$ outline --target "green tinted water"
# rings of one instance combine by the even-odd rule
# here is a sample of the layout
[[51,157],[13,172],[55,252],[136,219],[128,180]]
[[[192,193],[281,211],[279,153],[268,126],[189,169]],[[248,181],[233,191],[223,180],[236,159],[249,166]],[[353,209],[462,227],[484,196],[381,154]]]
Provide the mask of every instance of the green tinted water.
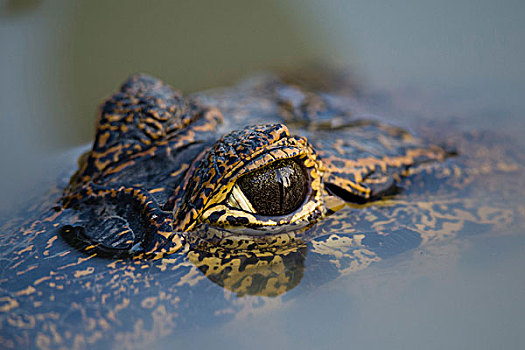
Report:
[[[232,82],[247,73],[262,69],[287,69],[310,61],[325,60],[353,66],[367,86],[389,91],[384,98],[400,93],[401,108],[433,118],[454,119],[459,130],[491,129],[507,135],[509,141],[523,146],[525,59],[523,4],[519,2],[479,2],[475,8],[467,1],[437,3],[408,1],[393,5],[377,5],[366,2],[333,2],[328,5],[295,1],[249,4],[239,1],[193,4],[166,2],[154,6],[137,2],[122,5],[88,2],[3,2],[0,18],[1,125],[0,138],[2,209],[8,210],[23,202],[36,186],[42,193],[62,169],[71,168],[49,154],[91,141],[95,106],[129,74],[138,71],[150,73],[187,92]],[[217,323],[208,321],[208,314],[179,315],[191,325],[147,346],[156,348],[191,347],[312,348],[437,348],[520,349],[525,344],[523,315],[525,310],[525,240],[523,225],[481,234],[465,230],[459,237],[406,252],[323,285],[312,283],[307,265],[303,282],[280,298],[239,298],[236,316]],[[222,295],[223,289],[210,282],[200,298],[189,298],[199,310]],[[520,197],[512,206],[525,205]]]

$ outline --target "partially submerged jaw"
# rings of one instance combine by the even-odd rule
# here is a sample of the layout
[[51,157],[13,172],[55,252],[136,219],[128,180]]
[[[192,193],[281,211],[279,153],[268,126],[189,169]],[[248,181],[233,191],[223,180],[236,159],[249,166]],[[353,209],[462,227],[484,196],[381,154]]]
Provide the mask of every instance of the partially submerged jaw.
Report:
[[289,135],[287,128],[281,124],[249,127],[226,136],[199,158],[186,177],[184,187],[186,191],[175,203],[174,215],[176,231],[191,231],[199,224],[206,224],[223,228],[232,228],[236,231],[245,227],[260,228],[305,223],[310,222],[321,215],[322,201],[322,178],[323,167],[315,152],[305,139]]

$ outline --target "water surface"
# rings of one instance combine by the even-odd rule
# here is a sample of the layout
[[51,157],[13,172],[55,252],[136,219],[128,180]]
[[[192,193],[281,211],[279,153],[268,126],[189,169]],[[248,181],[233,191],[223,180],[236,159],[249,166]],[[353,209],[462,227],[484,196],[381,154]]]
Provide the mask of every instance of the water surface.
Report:
[[[525,128],[525,83],[524,6],[521,1],[479,2],[475,5],[466,1],[405,1],[387,6],[358,1],[325,3],[291,1],[249,5],[237,0],[218,5],[210,1],[197,5],[167,1],[156,6],[132,2],[127,6],[88,2],[51,2],[27,1],[19,6],[13,1],[0,2],[0,73],[1,118],[0,137],[2,212],[12,212],[21,204],[46,192],[56,179],[74,168],[74,156],[54,157],[91,140],[96,105],[131,73],[144,70],[187,92],[230,83],[252,71],[272,69],[288,70],[313,61],[326,61],[352,67],[364,87],[374,92],[373,108],[401,119],[452,122],[453,131],[490,130],[502,136],[501,142],[521,153]],[[390,256],[363,269],[324,283],[316,283],[316,274],[307,263],[301,283],[280,297],[236,297],[209,281],[200,291],[185,290],[185,295],[195,308],[187,307],[167,336],[145,346],[149,348],[198,347],[302,348],[433,349],[443,348],[474,349],[521,349],[525,343],[525,240],[523,223],[482,233],[466,228],[456,236]],[[212,321],[213,311],[226,294],[235,306],[235,313]],[[525,207],[522,195],[507,205],[514,208]]]

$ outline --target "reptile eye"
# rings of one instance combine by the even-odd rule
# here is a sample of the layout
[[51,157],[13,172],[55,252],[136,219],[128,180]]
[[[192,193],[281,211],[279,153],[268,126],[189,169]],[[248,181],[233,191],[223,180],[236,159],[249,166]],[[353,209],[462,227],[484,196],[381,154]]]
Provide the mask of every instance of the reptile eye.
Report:
[[208,236],[206,240],[213,240],[222,235],[217,232],[224,230],[226,236],[236,238],[255,235],[270,236],[302,228],[323,215],[323,186],[322,181],[324,166],[317,154],[305,138],[289,135],[288,129],[282,124],[249,126],[226,135],[206,151],[201,153],[185,176],[181,194],[176,194],[173,212],[176,224],[173,229],[184,232],[196,229],[201,226]]
[[272,163],[266,166],[245,175],[238,179],[228,200],[230,205],[258,215],[269,216],[280,216],[290,214],[299,208],[303,203],[308,193],[308,180],[304,170],[294,159],[284,159]]

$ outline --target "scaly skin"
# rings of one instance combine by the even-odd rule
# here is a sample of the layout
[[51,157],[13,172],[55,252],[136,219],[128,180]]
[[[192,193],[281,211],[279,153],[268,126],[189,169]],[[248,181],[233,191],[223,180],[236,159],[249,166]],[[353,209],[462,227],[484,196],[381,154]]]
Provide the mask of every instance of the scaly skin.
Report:
[[[523,187],[523,159],[486,136],[452,139],[459,148],[457,156],[401,128],[367,116],[354,98],[310,91],[269,77],[231,88],[184,97],[153,77],[135,75],[101,106],[93,148],[81,157],[79,168],[67,184],[62,180],[48,196],[5,224],[1,230],[0,297],[0,342],[4,348],[34,347],[43,348],[131,347],[144,346],[183,329],[219,323],[263,306],[271,297],[278,299],[305,279],[315,286],[366,267],[378,260],[434,242],[453,239],[465,230],[483,231],[507,228],[523,219],[525,209],[511,201]],[[282,216],[263,216],[233,207],[227,201],[238,179],[277,160],[291,158],[302,167],[309,187],[304,202],[297,210]]]

